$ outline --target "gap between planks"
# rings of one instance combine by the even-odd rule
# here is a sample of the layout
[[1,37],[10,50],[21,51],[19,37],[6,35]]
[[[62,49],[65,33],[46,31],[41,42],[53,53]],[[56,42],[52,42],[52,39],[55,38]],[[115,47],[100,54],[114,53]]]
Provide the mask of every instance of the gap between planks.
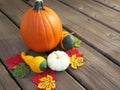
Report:
[[[6,27],[4,28],[4,32],[6,33],[3,33],[3,37],[2,35],[0,39],[2,44],[1,46],[0,44],[1,49],[2,47],[1,52],[3,53],[0,53],[0,57],[1,57],[5,65],[7,66],[6,62],[5,61],[6,58],[9,57],[13,56],[16,54],[14,53],[19,53],[24,50],[26,49],[26,47],[23,43],[23,42],[20,38],[19,36],[21,35],[18,35],[17,34],[19,34],[18,32],[19,32],[17,27],[9,20],[8,19],[5,15],[4,17],[3,14],[0,14],[2,18],[3,17],[5,18],[3,18],[1,22],[4,24],[1,28],[5,26],[6,25]],[[72,78],[69,74],[65,72],[61,72],[61,75],[60,73],[58,74],[57,75],[58,79],[57,84],[57,88],[55,89],[59,90],[63,89],[63,90],[67,88],[70,90],[74,90],[72,89],[77,88],[75,89],[80,88],[81,90],[85,90],[83,86]],[[34,90],[36,88],[34,84],[33,85],[32,81],[30,81],[34,74],[30,74],[32,75],[28,75],[28,78],[16,78],[16,79],[20,85],[22,89],[28,90],[32,89]],[[7,39],[11,38],[14,40],[11,40],[15,42],[12,43],[12,42],[8,40],[5,41],[3,40],[9,38]],[[11,34],[8,29],[9,34],[8,32],[7,34],[7,31],[6,32],[5,28],[7,29],[7,26],[10,30],[11,29],[11,30]],[[72,87],[67,84],[68,83],[72,85]],[[7,47],[8,44],[6,43],[9,43],[9,47]],[[9,28],[9,26],[12,27],[12,28]],[[15,39],[14,36],[17,37]],[[14,34],[14,33],[18,33],[16,34]],[[10,34],[10,36],[7,35]],[[19,41],[19,43],[16,42]],[[4,49],[7,48],[7,50]],[[18,36],[16,36],[14,35],[16,35]],[[14,47],[14,51],[13,49]],[[63,86],[64,84],[64,88]],[[12,32],[15,32],[13,33]],[[22,44],[19,44],[20,43]]]
[[[110,59],[114,62],[119,65],[119,60],[115,59],[119,57],[117,57],[113,55],[115,53],[111,54],[110,55],[109,51],[112,52],[109,50],[107,50],[108,46],[115,48],[115,46],[119,44],[119,42],[117,42],[119,39],[119,34],[116,33],[111,31],[113,29],[109,29],[95,22],[92,19],[91,21],[89,17],[88,20],[89,18],[89,22],[85,20],[88,17],[84,17],[80,16],[85,19],[83,20],[85,21],[81,21],[83,22],[93,24],[94,25],[90,25],[88,24],[89,26],[89,27],[84,25],[83,27],[74,24],[74,28],[72,25],[72,29],[71,26],[73,23],[71,22],[75,21],[73,22],[76,23],[81,23],[82,26],[82,23],[81,22],[77,22],[79,21],[74,19],[78,19],[76,17],[73,19],[71,17],[68,19],[71,19],[69,22],[67,17],[63,17],[63,15],[62,14],[58,12],[58,13],[62,19],[63,21],[63,25],[64,23],[66,27],[70,29],[76,30],[74,31],[79,34],[80,37],[84,38],[84,41],[88,43],[90,43],[88,44],[97,50],[101,52],[99,53],[103,53],[103,55],[104,55]],[[82,29],[92,30],[93,33],[93,30],[91,29],[97,29],[93,27],[96,26],[98,26],[96,27],[100,29],[99,32],[100,33],[104,32],[106,30],[107,32],[106,32],[102,35],[103,34],[99,34],[103,36],[99,36],[97,37],[98,39],[96,40],[94,40],[94,36],[91,40],[88,41],[88,38],[84,36],[86,35],[83,35],[87,32],[83,31],[78,31],[78,28],[76,27],[80,27]],[[3,11],[5,11],[5,13],[9,15],[9,18],[10,16],[13,20],[13,21],[17,23],[18,26],[20,24],[19,20],[20,22],[19,18],[21,18],[21,12],[17,11],[19,13],[20,13],[20,15],[18,14],[16,17],[16,19],[11,16],[11,14],[12,10],[10,13],[7,9],[7,12],[2,6]],[[21,8],[22,14],[23,14],[23,12],[27,10],[29,7],[30,9],[30,6],[24,5],[24,7],[21,7],[20,8],[20,5],[17,6],[16,4],[16,6],[18,9],[19,10]],[[113,38],[109,39],[110,37],[106,34],[108,33],[108,34],[110,33],[110,36],[112,33],[114,37],[115,35],[115,39],[117,36],[118,40],[115,40],[115,43],[114,43],[110,41],[114,41],[111,39]],[[100,38],[100,40],[104,39],[103,40],[102,42],[106,44],[103,46],[99,43],[101,42],[98,42]],[[61,5],[63,5],[57,2],[57,1],[52,0],[51,1],[53,4],[53,1],[54,1],[55,4]],[[34,0],[32,0],[29,2],[32,6],[34,2]],[[75,12],[73,12],[73,10],[71,9],[70,15],[72,12],[79,15],[82,15]],[[51,4],[48,0],[47,2],[48,2],[47,4],[51,6],[52,5]],[[57,12],[57,9],[59,10],[58,8],[54,8],[55,7],[57,6],[52,6],[55,10],[56,9]],[[12,12],[16,13],[15,10],[18,10],[16,9],[14,10],[15,9],[11,9],[14,11]],[[21,4],[22,4],[22,2],[18,2]],[[95,33],[96,37],[98,34],[96,35],[96,31]],[[107,44],[107,43],[111,43],[108,45]],[[110,32],[109,33],[108,30],[110,30]],[[62,13],[66,14],[65,12]],[[107,39],[109,40],[104,40]],[[97,43],[98,43],[100,44],[96,44]],[[118,50],[117,52],[119,53]],[[106,50],[104,50],[105,48]],[[91,34],[91,31],[90,32]],[[104,35],[105,34],[107,35]],[[115,51],[116,53],[116,50]]]
[[82,1],[78,0],[80,1],[76,0],[68,0],[70,1],[66,0],[58,0],[59,2],[71,8],[84,15],[92,19],[101,24],[102,24],[107,27],[119,33],[120,33],[119,27],[120,17],[119,19],[120,13],[113,10],[109,8],[99,4],[91,0],[80,0]]
[[4,65],[3,64],[0,58],[0,73],[1,71],[0,78],[0,90],[15,90],[13,89],[17,90],[21,90],[20,86],[19,86],[17,82],[16,84],[16,82],[13,78],[13,76],[12,78],[10,74]]
[[120,12],[120,1],[118,0],[92,0],[103,5],[117,11]]
[[84,80],[84,82],[85,82],[85,81]]

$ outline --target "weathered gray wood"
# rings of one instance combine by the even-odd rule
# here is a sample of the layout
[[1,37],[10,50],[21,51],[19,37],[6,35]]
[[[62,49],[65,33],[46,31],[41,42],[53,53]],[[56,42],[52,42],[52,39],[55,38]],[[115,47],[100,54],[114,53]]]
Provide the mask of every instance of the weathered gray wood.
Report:
[[2,86],[0,82],[0,90],[4,90],[3,84]]
[[[72,9],[60,3],[55,0],[51,0],[47,1],[47,0],[46,1],[47,6],[48,6],[54,9],[58,14],[61,18],[64,26],[70,30],[70,31],[74,31],[76,33],[81,37],[88,43],[94,47],[98,49],[104,54],[108,56],[108,57],[113,59],[114,61],[120,65],[120,54],[119,56],[120,52],[120,34],[116,32],[115,32],[111,29],[107,28],[106,26],[102,25],[95,21],[83,15],[78,12],[74,11],[74,9]],[[32,0],[31,1],[31,3],[33,3]]]
[[90,17],[95,18],[93,19],[97,20],[103,24],[111,28],[111,27],[113,28],[120,33],[120,24],[119,26],[120,20],[120,12],[118,12],[114,10],[107,7],[105,7],[105,6],[93,1],[94,0],[59,0],[57,1],[61,1],[67,4],[81,12],[89,16]]
[[69,67],[68,72],[72,74],[75,78],[85,86],[86,86],[88,90],[119,90],[120,88],[120,82],[119,84],[120,80],[119,78],[120,76],[120,67],[119,67],[113,63],[109,61],[110,60],[104,57],[104,56],[97,52],[93,49],[89,47],[86,44],[82,43],[80,48],[78,49],[85,54],[85,62],[83,67],[79,67],[78,70],[73,70],[70,68]]
[[[116,32],[115,32],[111,29],[107,28],[106,26],[102,25],[99,23],[83,15],[78,12],[74,11],[74,9],[72,9],[62,4],[55,0],[44,0],[46,5],[54,9],[58,14],[62,20],[64,26],[68,28],[69,30],[73,31],[79,35],[81,37],[88,43],[101,51],[101,52],[114,60],[114,62],[118,63],[120,66],[120,49],[120,34]],[[1,3],[0,7],[14,22],[18,22],[15,24],[20,25],[20,20],[13,17],[17,12],[18,14],[20,10],[21,12],[21,13],[25,11],[29,8],[30,8],[29,6],[24,4],[23,2],[19,1],[13,0],[14,1],[14,5],[12,5],[12,0],[7,2],[5,4],[5,1],[3,0],[0,3]],[[30,2],[33,6],[34,1],[35,0],[30,0]],[[23,16],[20,14],[16,16],[20,18]],[[11,15],[11,11],[16,13],[12,13],[14,15]],[[12,10],[10,9],[9,9],[11,6]],[[22,6],[20,5],[21,3],[22,5]],[[17,6],[16,8],[14,7]],[[7,8],[6,6],[7,4]],[[17,8],[18,7],[20,8]]]
[[[29,8],[29,5],[23,4],[23,2],[21,2],[23,0],[20,0],[20,3],[19,1],[17,2],[14,1],[16,0],[0,0],[0,10],[4,11],[5,14],[9,16],[9,19],[10,17],[12,21],[13,20],[15,24],[17,24],[18,27],[20,24],[21,18],[23,17],[21,17],[23,14],[27,9],[24,8]],[[13,4],[13,2],[17,3],[18,4]],[[10,5],[9,6],[9,4],[10,4]],[[13,7],[14,7],[14,8],[13,9]],[[17,11],[17,12],[16,13],[16,11]],[[13,12],[14,12],[14,13],[13,14]],[[13,17],[14,17],[14,18],[13,19]]]
[[[6,60],[5,62],[6,58],[14,56],[16,53],[19,53],[24,50],[27,50],[26,46],[23,41],[22,42],[21,36],[19,32],[19,29],[12,23],[1,13],[0,14],[0,28],[1,26],[0,31],[0,36],[1,34],[0,39],[0,43],[1,41],[0,46],[1,50],[0,55],[1,59],[6,65],[7,67]],[[30,82],[31,80],[29,75],[29,78],[17,78],[17,80],[20,84],[24,90],[28,90],[32,89],[34,90],[35,88],[35,87],[32,82]]]
[[0,61],[0,90],[22,90],[20,88],[12,78],[5,68],[1,63]]
[[[28,49],[21,38],[21,36],[18,28],[12,23],[0,12],[0,36],[1,34],[0,39],[0,46],[1,50],[0,51],[0,55],[1,59],[6,65],[7,67],[6,61],[5,63],[6,58],[14,56],[17,53],[22,53],[20,52],[25,50],[26,52]],[[57,86],[56,90],[68,90],[66,89],[73,90],[75,87],[76,89],[79,88],[81,90],[86,90],[77,82],[69,75],[64,72],[61,73],[63,74],[57,74],[58,79]],[[32,73],[30,75],[25,78],[16,78],[17,81],[20,85],[23,90],[36,90],[37,86],[34,84],[33,84],[31,80],[32,78],[32,77],[36,74]],[[68,83],[69,81],[71,86],[70,87]],[[64,77],[65,79],[62,78]],[[15,89],[10,89],[13,90]],[[67,84],[65,84],[63,83],[65,83]],[[17,90],[16,88],[15,90]]]
[[[117,65],[113,63],[90,47],[83,43],[80,49],[81,51],[85,53],[85,65],[77,70],[73,70],[70,68],[69,67],[68,72],[72,74],[75,78],[89,89],[99,90],[104,89],[119,90],[120,82],[119,76],[120,78],[120,69]],[[62,19],[64,25],[68,27],[70,26],[70,29],[73,30],[75,29],[76,30],[74,27],[76,27],[78,31],[79,30],[78,28],[87,28],[83,25],[89,23],[91,23],[89,22],[84,23],[86,22],[84,20],[88,21],[86,20],[90,19],[82,15],[77,13],[76,11],[70,10],[69,9],[69,8],[63,5],[56,1],[53,2],[52,0],[46,0],[47,4],[56,10]],[[72,84],[68,85],[66,85],[63,83],[72,82],[69,80],[68,82],[67,78],[69,79],[71,78],[63,76],[65,78],[62,78],[61,74],[58,73],[58,75],[61,75],[57,77],[60,77],[58,81],[61,80],[63,80],[58,86],[57,88],[60,90],[64,90],[68,87],[75,87],[77,86],[72,86]],[[112,31],[113,30],[111,30],[107,28],[102,25],[98,24],[95,23],[97,22],[90,20],[92,21],[91,24],[92,25],[93,23],[96,28],[100,28],[100,30],[103,30],[98,32],[101,34],[100,32],[104,32],[104,29]],[[92,29],[89,30],[91,31],[81,31],[84,33],[82,33],[84,37],[87,36],[89,36],[89,38],[93,35],[93,36],[96,35],[93,39],[97,37],[97,35],[92,33]],[[32,84],[28,84],[28,86],[25,82],[26,81],[30,81],[30,79],[26,77],[24,82],[20,82],[21,83],[23,83],[23,87],[25,87],[29,90],[32,86],[30,87],[28,87]],[[77,22],[77,18],[79,21],[79,17],[77,16],[79,16],[84,19],[80,20],[82,21],[82,23],[78,22],[81,24],[80,26],[74,23],[76,19]],[[98,37],[96,41],[100,42],[101,43],[99,39],[101,37]],[[5,56],[6,56],[4,52],[4,54],[0,53],[0,55]],[[20,1],[14,1],[14,5],[15,3],[16,2],[22,2]],[[7,55],[11,54],[10,53],[8,50]],[[90,25],[89,25],[87,29],[88,29],[90,28]],[[74,17],[74,19],[70,19],[68,18],[73,18]],[[15,45],[15,47],[18,46],[20,45]],[[94,28],[93,25],[91,28]],[[32,76],[33,75],[29,76],[31,78]],[[24,7],[24,9],[28,9],[26,8]],[[92,41],[86,40],[90,42]],[[119,44],[117,41],[116,44],[118,43]],[[63,79],[66,78],[66,80]],[[73,80],[74,84],[76,81],[74,82]],[[22,5],[24,4],[23,2]],[[7,42],[2,42],[5,43]],[[76,90],[78,89],[77,87]],[[9,3],[8,5],[10,5]],[[19,17],[21,17],[20,15]],[[12,18],[14,18],[13,16]],[[15,18],[14,20],[16,20]],[[94,32],[96,32],[95,30]],[[79,35],[81,35],[80,33]],[[4,43],[3,45],[5,45]],[[0,47],[2,47],[1,45]],[[2,51],[4,51],[3,49]],[[14,52],[13,50],[12,52]],[[71,90],[73,90],[72,88]],[[21,7],[22,9],[22,6]],[[67,11],[69,12],[66,12]],[[78,15],[75,15],[76,14]],[[72,16],[73,14],[73,17]],[[24,85],[25,83],[25,86]]]
[[116,10],[120,11],[120,0],[94,0],[92,1],[96,1],[105,5],[112,8],[116,9]]
[[74,9],[70,9],[70,8],[54,0],[50,0],[48,1],[46,0],[46,4],[53,8],[60,16],[63,22],[63,25],[70,30],[73,31],[81,37],[88,43],[98,49],[103,53],[108,56],[110,56],[110,58],[113,58],[115,62],[119,64],[120,66],[120,61],[119,57],[120,59],[119,53],[120,55],[120,34],[115,32],[111,29],[107,28],[106,26],[102,25],[99,23],[83,15],[78,12],[74,11]]
[[80,86],[80,84],[67,73],[66,72],[62,73],[64,72],[57,72],[57,76],[58,78],[57,82],[56,86],[57,84],[56,90],[79,90],[77,89],[82,90],[86,90],[86,89]]
[[[120,81],[120,79],[118,80],[118,78],[115,79],[116,76],[119,77],[120,76],[120,70],[119,67],[114,64],[104,57],[95,51],[96,51],[90,48],[84,44],[82,46],[80,49],[82,52],[84,52],[86,56],[86,63],[85,63],[85,66],[78,70],[76,72],[75,70],[72,70],[69,68],[68,72],[70,72],[75,77],[76,77],[76,79],[78,79],[78,81],[79,81],[84,84],[88,89],[92,89],[93,90],[93,89],[96,90],[96,89],[100,89],[101,90],[101,89],[116,89],[119,90],[119,81]],[[67,28],[70,27],[71,28],[71,30],[74,30],[74,27],[77,27],[78,30],[79,31],[79,28],[81,28],[83,25],[85,29],[85,25],[84,24],[89,24],[89,23],[85,23],[82,21],[83,24],[79,26],[78,25],[74,24],[74,22],[72,22],[76,20],[77,21],[78,18],[79,18],[78,16],[81,16],[78,13],[74,13],[78,15],[75,15],[75,16],[72,14],[74,11],[71,10],[71,13],[70,14],[67,14],[67,12],[66,13],[64,11],[67,11],[70,12],[70,10],[68,8],[66,9],[65,5],[63,8],[62,4],[58,4],[57,2],[55,3],[55,1],[53,3],[52,0],[48,2],[48,1],[46,1],[48,6],[49,5],[50,7],[54,8],[56,11],[58,11],[59,14],[62,17],[63,23],[65,21],[66,18],[68,19],[68,22],[64,23],[65,24],[65,28],[67,25],[69,25]],[[97,28],[96,25],[98,25],[98,28],[102,29],[103,31],[100,33],[100,29],[99,31],[98,34],[100,34],[99,37],[96,36],[94,38],[97,38],[98,39],[98,42],[102,43],[103,44],[102,42],[104,42],[99,39],[98,38],[100,38],[100,35],[102,35],[103,34],[103,32],[109,33],[109,30],[110,32],[113,32],[112,30],[108,29],[107,28],[101,25],[98,24],[96,24],[96,22],[93,21],[92,24],[94,24],[95,23],[95,25],[91,27],[96,27],[97,30]],[[92,30],[91,31],[89,31],[89,33],[85,32],[81,34],[84,34],[85,37],[86,35],[89,36],[89,33],[91,33],[92,32]],[[69,21],[69,18],[66,17],[69,17],[69,15],[71,15],[71,17],[70,18],[74,17],[73,19]],[[81,32],[77,32],[79,35],[82,35],[78,33],[81,33]],[[69,25],[69,23],[68,22],[71,22],[71,24]],[[97,31],[93,31],[97,33],[98,30]],[[116,73],[116,75],[113,74],[113,73]],[[91,34],[91,36],[95,36]],[[52,6],[52,5],[55,5],[55,6]],[[63,15],[66,15],[66,16],[63,16]],[[88,25],[86,25],[86,28]],[[104,29],[107,29],[104,31]],[[120,35],[116,33],[117,35]],[[33,3],[32,1],[31,3]],[[62,8],[61,10],[60,8]],[[77,18],[75,18],[77,16]],[[63,17],[65,17],[64,19]],[[82,16],[81,18],[83,18]],[[88,27],[89,29],[90,27]],[[108,47],[110,46],[108,45]],[[115,68],[113,69],[113,67]],[[98,84],[97,82],[99,82]],[[87,41],[90,42],[90,41]],[[63,10],[65,10],[63,11]],[[76,19],[74,20],[74,19]],[[89,38],[91,38],[89,37]],[[107,42],[107,43],[109,43]],[[120,60],[118,59],[118,60]],[[116,69],[117,68],[117,70]],[[61,7],[60,6],[61,6]],[[64,9],[63,9],[64,8]],[[63,12],[62,11],[63,11]],[[59,12],[60,12],[60,13]],[[67,21],[67,20],[66,20]],[[73,24],[73,25],[72,25]],[[101,27],[101,28],[100,27]],[[108,30],[108,31],[107,30]],[[115,32],[114,32],[115,33]],[[112,33],[111,34],[112,34]],[[110,38],[110,37],[109,37]],[[96,41],[97,41],[97,40]],[[116,43],[117,44],[117,43]],[[115,66],[115,67],[114,67]],[[109,71],[108,71],[109,70]],[[116,84],[115,84],[116,83]]]

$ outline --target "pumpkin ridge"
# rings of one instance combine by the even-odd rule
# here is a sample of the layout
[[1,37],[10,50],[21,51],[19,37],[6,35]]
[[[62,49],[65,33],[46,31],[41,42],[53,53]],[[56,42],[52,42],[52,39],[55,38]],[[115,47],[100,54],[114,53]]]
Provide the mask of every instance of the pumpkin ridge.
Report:
[[54,37],[54,42],[56,42],[55,39],[56,38],[55,35],[54,30],[50,22],[48,17],[47,16],[45,11],[45,15],[47,19],[46,20],[48,21],[50,28],[52,35],[53,39]]
[[[40,49],[42,51],[44,51],[44,48],[48,46],[47,45],[43,45],[44,42],[45,44],[46,39],[46,35],[43,33],[46,33],[45,27],[44,26],[43,19],[41,19],[42,15],[40,10],[39,12],[39,20],[37,21],[41,22],[42,25],[37,25],[39,26],[39,30],[41,28],[43,29],[40,30],[39,31],[40,34],[42,31],[42,35],[39,35],[39,37],[40,41],[43,41],[39,43],[41,44],[39,45],[41,46]],[[41,49],[41,47],[42,47],[42,48]]]
[[[31,22],[28,21],[27,19],[29,19],[35,13],[32,11],[32,9],[29,9],[28,12],[25,15],[24,17],[26,17],[27,16],[27,19],[25,19],[23,18],[24,20],[27,20],[22,23],[23,25],[21,25],[21,27],[22,29],[21,29],[22,31],[21,32],[22,32],[22,34],[26,34],[26,35],[22,35],[25,40],[23,40],[28,42],[25,42],[27,44],[28,47],[31,47],[31,40],[29,39],[29,34],[31,32],[31,29],[28,28],[26,29],[26,27],[31,26]],[[23,32],[25,32],[25,31],[23,31],[24,29],[23,28],[25,28],[27,33],[23,33]],[[28,23],[26,24],[26,22]],[[25,27],[25,26],[27,26]],[[31,14],[30,13],[31,13]],[[30,14],[30,15],[29,15]],[[32,28],[33,28],[33,27]]]
[[[46,26],[44,22],[44,18],[43,18],[44,16],[42,11],[40,12],[43,19],[42,19],[43,27],[44,25],[44,30],[46,34],[46,38],[48,38],[45,40],[47,43],[47,49],[51,49],[49,47],[49,42],[50,44],[49,40],[48,40],[49,39],[47,33],[46,28],[45,30]],[[47,41],[46,41],[46,40],[47,40]]]
[[[39,36],[35,34],[37,33],[33,33],[31,37],[31,39],[29,39],[29,36],[28,38],[31,42],[31,46],[33,46],[33,42],[34,44],[35,42],[37,46],[34,45],[35,46],[31,49],[38,49],[37,40],[38,37],[37,37],[33,39],[32,37]],[[34,25],[33,24],[33,22],[36,23],[37,20],[38,21],[37,19],[36,21],[37,14],[37,12],[35,11],[33,11],[33,16],[32,14],[33,19],[32,20],[34,21],[32,22],[31,23],[30,21],[30,26]],[[35,24],[36,26],[35,27],[31,27],[29,28],[34,31],[35,30],[37,30],[37,27],[36,27],[38,25],[36,24]],[[32,32],[30,31],[29,29],[30,33]],[[26,35],[28,36],[30,35]]]
[[[46,12],[48,12],[50,16],[51,13],[54,14],[54,15],[57,20],[56,19],[57,23],[56,21],[57,25],[61,25],[60,24],[62,25],[62,21],[61,21],[59,16],[51,9],[48,7],[44,7],[46,8]],[[58,24],[58,22],[59,22],[59,23]],[[60,29],[60,28],[59,27],[59,29]]]
[[[36,41],[38,42],[35,42],[39,44],[37,45],[36,43],[37,47],[39,47],[40,43],[39,40],[41,40],[40,35],[41,29],[40,31],[41,25],[40,27],[39,22],[41,22],[41,18],[40,20],[41,14],[40,16],[39,12],[37,12],[39,17],[38,18],[36,21],[36,24],[37,26],[35,30],[36,30],[37,34],[36,36],[38,36]],[[39,49],[40,48],[38,48],[38,49]]]
[[[59,25],[58,30],[59,30],[58,33],[60,30],[61,29],[61,34],[59,32],[57,36],[57,40],[58,40],[58,35],[62,36],[62,23],[58,15],[51,9],[49,7],[45,7],[46,8],[46,11],[49,15],[55,14],[55,17],[54,18],[57,18],[57,19],[55,23],[56,23],[56,25]],[[61,39],[61,37],[59,37],[59,41],[56,42],[59,43]],[[56,36],[55,34],[57,33],[54,34]],[[52,14],[51,13],[52,12]],[[49,21],[50,22],[50,20]],[[60,25],[61,25],[61,26]],[[53,28],[53,27],[52,27]],[[60,28],[61,27],[61,28]],[[53,29],[54,30],[54,29]]]

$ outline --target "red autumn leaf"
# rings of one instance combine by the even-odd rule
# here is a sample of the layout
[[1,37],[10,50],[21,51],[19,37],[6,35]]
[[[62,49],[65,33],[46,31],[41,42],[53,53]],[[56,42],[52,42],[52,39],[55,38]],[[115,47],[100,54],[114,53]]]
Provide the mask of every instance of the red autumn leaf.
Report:
[[70,58],[72,55],[76,55],[76,57],[84,57],[84,54],[81,54],[78,48],[74,48],[70,50],[69,50],[66,52]]
[[54,71],[46,71],[44,72],[43,73],[33,77],[32,79],[33,83],[38,84],[40,83],[40,80],[39,79],[43,77],[47,77],[45,76],[50,75],[54,78],[52,79],[56,81],[57,79],[56,75]]
[[44,89],[36,88],[38,89],[36,90],[46,90]]
[[54,71],[51,71],[50,74],[53,78],[56,82],[57,80],[57,79],[56,75]]
[[20,54],[16,54],[15,56],[7,58],[6,61],[8,65],[10,70],[13,70],[15,66],[19,65],[21,63],[25,63],[22,58]]
[[38,84],[40,83],[40,80],[39,79],[43,77],[40,75],[36,75],[38,76],[34,76],[32,79],[33,83]]
[[58,80],[57,79],[56,75],[54,71],[46,71],[40,75],[44,77],[46,77],[44,76],[51,75],[52,76],[54,80]]

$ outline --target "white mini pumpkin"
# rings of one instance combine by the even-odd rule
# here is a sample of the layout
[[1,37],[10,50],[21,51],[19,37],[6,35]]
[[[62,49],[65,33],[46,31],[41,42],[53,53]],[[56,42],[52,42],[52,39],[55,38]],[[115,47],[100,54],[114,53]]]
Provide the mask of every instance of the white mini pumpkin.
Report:
[[63,51],[61,51],[57,50],[59,51],[54,51],[48,55],[47,59],[48,65],[49,68],[55,71],[63,71],[67,69],[70,63],[70,59],[68,55]]

